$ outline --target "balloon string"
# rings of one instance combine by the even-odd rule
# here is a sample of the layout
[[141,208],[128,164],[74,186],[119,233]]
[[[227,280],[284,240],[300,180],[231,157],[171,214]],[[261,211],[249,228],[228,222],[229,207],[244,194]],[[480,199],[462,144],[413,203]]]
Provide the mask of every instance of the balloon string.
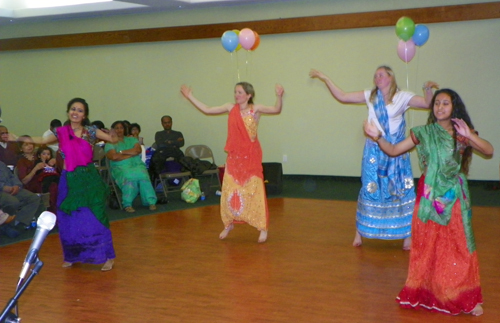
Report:
[[407,49],[407,45],[405,41],[405,54],[406,70],[406,75],[407,91],[409,88],[409,75],[408,66]]
[[247,80],[249,79],[248,66],[249,65],[248,54],[249,51],[247,49],[245,54],[246,60],[246,72]]
[[236,67],[237,77],[237,82],[235,83],[240,82],[240,75],[238,63],[237,52],[236,53],[236,59],[234,59],[233,52],[231,52],[231,61],[235,63]]

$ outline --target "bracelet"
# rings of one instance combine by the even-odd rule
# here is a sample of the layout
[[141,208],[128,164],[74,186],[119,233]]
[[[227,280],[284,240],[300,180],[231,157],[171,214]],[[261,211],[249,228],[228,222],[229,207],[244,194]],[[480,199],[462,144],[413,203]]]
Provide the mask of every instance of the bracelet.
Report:
[[427,91],[431,89],[430,87],[422,87],[423,90]]

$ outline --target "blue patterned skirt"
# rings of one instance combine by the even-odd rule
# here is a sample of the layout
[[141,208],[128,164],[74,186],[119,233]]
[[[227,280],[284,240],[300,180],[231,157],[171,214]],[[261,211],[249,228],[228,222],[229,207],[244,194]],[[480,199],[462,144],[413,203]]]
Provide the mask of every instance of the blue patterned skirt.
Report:
[[416,197],[409,153],[404,154],[397,157],[387,157],[380,149],[377,143],[367,138],[364,149],[362,164],[362,186],[358,198],[356,221],[357,229],[362,237],[387,240],[398,239],[403,239],[411,236],[411,222]]

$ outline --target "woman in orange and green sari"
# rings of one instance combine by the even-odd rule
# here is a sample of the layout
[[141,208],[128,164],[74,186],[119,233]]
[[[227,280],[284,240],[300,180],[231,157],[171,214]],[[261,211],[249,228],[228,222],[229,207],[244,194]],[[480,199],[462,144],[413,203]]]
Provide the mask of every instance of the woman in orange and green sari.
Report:
[[472,227],[471,205],[467,181],[466,177],[473,149],[485,155],[493,155],[493,146],[474,131],[472,123],[461,98],[454,90],[443,89],[435,92],[431,105],[432,110],[427,125],[416,127],[411,130],[411,135],[396,145],[391,144],[381,137],[378,129],[373,124],[365,123],[365,132],[376,141],[382,150],[390,156],[396,156],[417,146],[420,165],[424,173],[420,179],[417,191],[417,198],[412,223],[412,243],[408,276],[404,287],[396,299],[402,308],[422,308],[432,311],[455,315],[465,313],[477,316],[483,313],[478,260]]
[[257,242],[262,243],[267,239],[269,215],[263,177],[262,160],[262,151],[257,134],[258,125],[261,114],[276,114],[281,113],[284,90],[281,85],[275,85],[276,101],[274,106],[266,106],[254,103],[255,92],[252,85],[246,82],[241,82],[236,84],[234,91],[235,103],[227,103],[221,106],[209,107],[194,97],[190,88],[184,85],[181,88],[181,94],[203,113],[211,115],[229,113],[228,124],[228,135],[225,149],[228,155],[227,157],[221,199],[221,217],[224,224],[224,229],[218,237],[223,240],[234,227],[234,223],[247,223],[261,231]]

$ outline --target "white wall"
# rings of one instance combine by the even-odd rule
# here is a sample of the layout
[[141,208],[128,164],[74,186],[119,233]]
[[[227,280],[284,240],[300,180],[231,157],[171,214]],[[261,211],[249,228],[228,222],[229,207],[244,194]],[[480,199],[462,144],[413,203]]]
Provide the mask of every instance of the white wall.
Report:
[[[35,135],[44,133],[53,117],[65,120],[66,103],[73,97],[83,97],[90,103],[90,120],[100,119],[108,126],[115,120],[125,119],[141,124],[146,143],[151,145],[156,131],[161,130],[160,117],[166,113],[174,117],[174,129],[184,132],[186,145],[206,143],[215,151],[217,163],[222,164],[225,158],[224,147],[227,128],[227,116],[204,116],[180,96],[179,88],[182,83],[191,85],[197,97],[211,106],[232,101],[233,85],[239,80],[252,82],[257,92],[256,102],[274,104],[274,83],[281,83],[286,90],[282,115],[261,117],[259,136],[264,152],[264,161],[282,161],[283,155],[288,155],[288,162],[283,165],[285,174],[303,174],[359,176],[361,156],[364,138],[361,126],[367,114],[365,105],[344,105],[334,100],[321,82],[308,77],[309,68],[321,69],[346,91],[354,91],[372,87],[372,75],[378,65],[387,64],[395,70],[400,87],[421,94],[421,84],[427,80],[434,80],[442,86],[454,89],[461,95],[481,136],[491,141],[497,151],[500,147],[497,128],[499,92],[496,82],[500,73],[500,44],[497,40],[500,19],[453,23],[427,24],[430,30],[429,42],[417,50],[417,56],[407,65],[397,57],[396,48],[398,40],[392,27],[271,35],[262,35],[259,49],[249,53],[243,50],[231,55],[222,48],[220,39],[168,42],[62,49],[0,52],[0,101],[4,123],[14,133]],[[160,25],[160,17],[168,18],[164,24],[197,24],[227,21],[243,21],[275,18],[281,16],[331,14],[349,11],[395,9],[394,3],[408,7],[415,4],[410,1],[360,1],[338,1],[290,2],[283,4],[220,8],[216,10],[190,10],[169,14],[91,19],[1,28],[0,37],[5,38],[57,33],[154,27]],[[498,179],[498,156],[487,161],[475,155],[469,178],[491,180]],[[413,111],[408,114],[409,127],[426,123],[427,112]],[[415,157],[412,153],[415,176],[420,174]],[[421,1],[420,6],[439,5],[432,1]],[[439,4],[457,4],[450,0]],[[484,1],[463,1],[469,3]]]

